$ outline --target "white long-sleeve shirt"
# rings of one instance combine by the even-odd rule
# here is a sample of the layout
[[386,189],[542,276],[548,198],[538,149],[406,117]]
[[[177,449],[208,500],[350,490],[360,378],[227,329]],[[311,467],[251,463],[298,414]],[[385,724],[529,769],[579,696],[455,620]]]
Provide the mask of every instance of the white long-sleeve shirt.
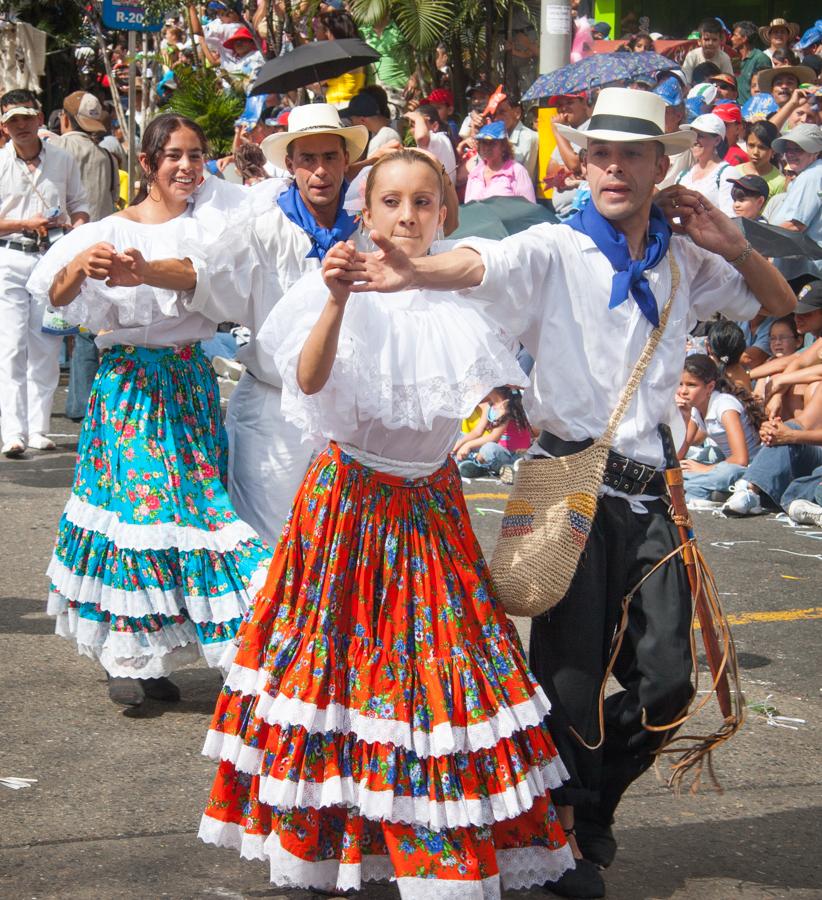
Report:
[[[652,329],[632,297],[613,309],[608,308],[614,269],[589,237],[564,225],[540,224],[499,242],[470,237],[457,243],[479,251],[485,265],[483,281],[467,293],[487,303],[487,311],[506,331],[517,336],[535,360],[531,389],[525,396],[530,423],[571,442],[600,437]],[[664,334],[613,441],[615,451],[656,467],[664,462],[656,425],[669,421],[685,355],[685,338],[698,320],[705,320],[718,310],[733,320],[751,319],[761,307],[738,271],[719,256],[701,249],[683,237],[673,236],[671,245],[681,276]],[[667,259],[645,273],[661,312],[671,289],[671,268]]]

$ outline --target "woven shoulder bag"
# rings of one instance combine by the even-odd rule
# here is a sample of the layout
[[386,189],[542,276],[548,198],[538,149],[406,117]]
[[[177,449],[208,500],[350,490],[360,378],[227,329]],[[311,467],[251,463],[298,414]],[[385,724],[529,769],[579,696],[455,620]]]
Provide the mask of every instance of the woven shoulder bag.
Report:
[[671,291],[661,315],[659,325],[653,329],[601,437],[584,450],[564,457],[520,461],[512,490],[507,503],[490,568],[498,599],[508,614],[532,617],[545,612],[558,603],[567,592],[587,541],[596,511],[608,454],[615,434],[663,334],[680,277],[673,255],[669,254],[671,273]]

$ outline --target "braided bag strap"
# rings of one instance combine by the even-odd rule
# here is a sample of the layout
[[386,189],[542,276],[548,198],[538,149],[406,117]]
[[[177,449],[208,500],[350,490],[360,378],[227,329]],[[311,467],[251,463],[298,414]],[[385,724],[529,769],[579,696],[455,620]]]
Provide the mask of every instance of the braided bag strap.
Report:
[[664,332],[670,313],[674,297],[678,289],[680,281],[680,272],[673,253],[669,251],[668,257],[671,273],[671,285],[669,295],[661,314],[659,325],[653,329],[633,369],[629,379],[611,416],[604,432],[599,441],[610,447],[617,429],[622,420],[652,358]]

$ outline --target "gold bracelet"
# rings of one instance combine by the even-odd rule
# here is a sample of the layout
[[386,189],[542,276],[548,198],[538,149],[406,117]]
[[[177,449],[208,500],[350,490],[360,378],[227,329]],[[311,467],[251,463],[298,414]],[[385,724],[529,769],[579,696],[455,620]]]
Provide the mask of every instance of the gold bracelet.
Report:
[[744,249],[738,256],[733,259],[727,260],[731,265],[737,268],[744,264],[753,252],[754,248],[750,242],[746,240],[746,244]]

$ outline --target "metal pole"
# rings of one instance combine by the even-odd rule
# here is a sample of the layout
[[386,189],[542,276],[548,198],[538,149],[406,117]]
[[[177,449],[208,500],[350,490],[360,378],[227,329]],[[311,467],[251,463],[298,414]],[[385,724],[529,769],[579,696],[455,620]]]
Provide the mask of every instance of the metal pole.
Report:
[[129,61],[128,108],[128,163],[129,185],[129,201],[133,200],[135,193],[134,189],[136,160],[136,61],[136,34],[135,30],[129,30],[127,49]]
[[549,73],[569,63],[570,59],[571,39],[571,9],[570,0],[542,0],[541,5],[540,52],[539,63],[539,74]]

